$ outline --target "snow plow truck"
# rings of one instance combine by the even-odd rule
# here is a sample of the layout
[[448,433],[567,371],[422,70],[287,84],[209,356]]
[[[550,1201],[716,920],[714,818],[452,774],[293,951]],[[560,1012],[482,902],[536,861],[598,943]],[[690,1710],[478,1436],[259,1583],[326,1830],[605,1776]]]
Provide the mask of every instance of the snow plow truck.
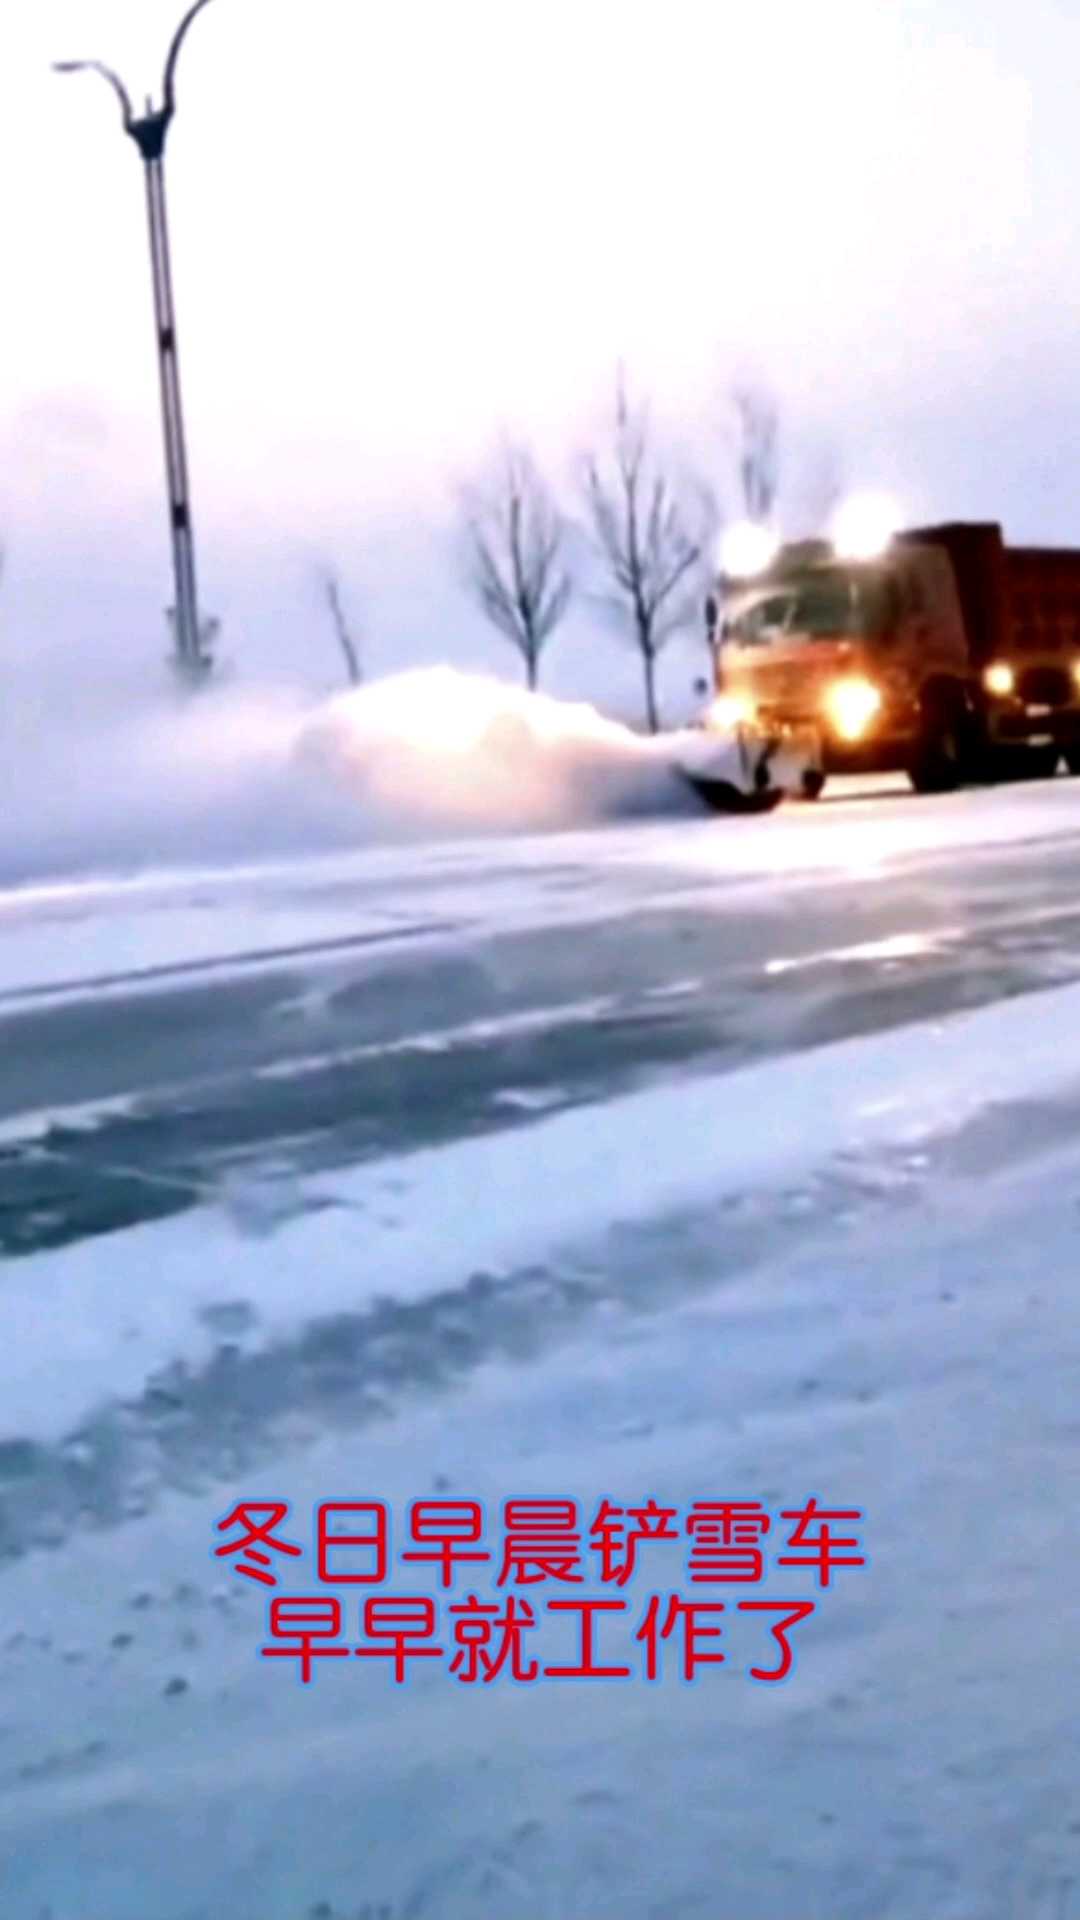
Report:
[[872,558],[842,559],[831,543],[817,540],[781,545],[753,576],[720,575],[707,607],[716,696],[710,711],[716,727],[744,726],[754,737],[784,744],[802,759],[801,792],[815,799],[832,771],[905,771],[917,793],[943,793],[968,782],[1050,775],[1063,759],[1070,773],[1080,773],[1080,551],[1008,546],[997,524],[950,523],[895,533]]

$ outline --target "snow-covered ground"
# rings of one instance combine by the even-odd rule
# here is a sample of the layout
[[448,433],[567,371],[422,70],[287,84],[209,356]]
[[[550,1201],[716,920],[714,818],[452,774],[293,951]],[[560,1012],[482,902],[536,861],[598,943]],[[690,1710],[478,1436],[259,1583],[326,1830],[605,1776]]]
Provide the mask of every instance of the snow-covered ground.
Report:
[[[427,675],[428,703],[392,687],[319,712],[224,701],[141,729],[125,762],[108,736],[34,807],[27,761],[0,836],[0,1563],[0,1920],[815,1920],[1080,1920],[1079,1695],[1073,1676],[1074,1475],[1080,1398],[1080,922],[1073,884],[1080,789],[1068,779],[920,802],[881,781],[760,819],[696,819],[673,778],[669,751],[570,711]],[[213,1554],[218,1519],[240,1499],[287,1500],[301,1541],[319,1500],[389,1500],[399,1528],[414,1497],[481,1500],[494,1543],[508,1498],[575,1498],[586,1526],[601,1502],[759,1500],[775,1519],[809,1500],[859,1512],[868,1561],[820,1590],[808,1570],[770,1567],[760,1590],[688,1585],[680,1546],[656,1547],[598,1642],[631,1678],[465,1685],[433,1659],[398,1688],[374,1660],[325,1661],[312,1686],[264,1658],[267,1596]],[[651,1592],[726,1601],[723,1665],[646,1681],[634,1635]],[[817,1602],[792,1633],[795,1668],[782,1686],[749,1677],[775,1650],[743,1593]],[[536,1587],[544,1662],[564,1660],[572,1635]],[[281,1593],[313,1591],[308,1557],[286,1568]],[[397,1568],[390,1591],[432,1591],[429,1578]]]
[[[0,1296],[0,1349],[9,1353],[4,1382],[4,1419],[21,1434],[55,1441],[111,1394],[135,1396],[150,1376],[173,1362],[203,1367],[214,1357],[213,1317],[225,1269],[235,1294],[253,1306],[266,1340],[289,1339],[312,1316],[363,1310],[384,1295],[405,1303],[454,1289],[476,1271],[514,1271],[554,1246],[602,1235],[613,1218],[638,1227],[720,1189],[728,1197],[810,1179],[822,1164],[908,1150],[974,1123],[982,1114],[1080,1073],[1080,1057],[1062,1056],[1061,1029],[1080,1022],[1080,988],[1069,988],[1032,1008],[1007,1001],[957,1020],[817,1049],[794,1071],[787,1056],[711,1079],[650,1089],[601,1106],[537,1119],[530,1127],[311,1179],[244,1183],[182,1225],[166,1223],[16,1262]],[[40,1385],[64,1327],[66,1370],[43,1399]],[[478,1192],[492,1195],[489,1207],[475,1207]],[[354,1266],[357,1239],[363,1247],[363,1269]]]
[[[353,1173],[252,1187],[184,1219],[9,1264],[1,1304],[5,1692],[0,1717],[0,1872],[5,1920],[347,1920],[377,1912],[399,1920],[638,1920],[667,1914],[713,1920],[1074,1920],[1080,1859],[1071,1587],[1080,1333],[1073,1274],[1080,1230],[1080,993],[1073,987],[694,1083],[657,1089]],[[327,1662],[310,1688],[256,1653],[264,1638],[264,1597],[210,1557],[216,1519],[240,1497],[287,1498],[301,1517],[320,1499],[410,1499],[437,1491],[498,1505],[513,1495],[670,1502],[726,1497],[863,1509],[869,1562],[819,1594],[809,1574],[772,1575],[765,1592],[817,1598],[786,1685],[755,1684],[745,1668],[768,1655],[727,1615],[728,1664],[696,1678],[462,1687],[438,1662],[400,1688],[362,1662]],[[657,1581],[637,1577],[633,1622]]]
[[[931,857],[956,864],[981,851],[1067,842],[1080,823],[1080,786],[1064,779],[917,801],[895,780],[835,782],[836,797],[813,806],[791,800],[779,814],[755,818],[676,818],[479,840],[465,836],[344,851],[285,855],[273,840],[244,862],[191,855],[179,865],[142,859],[126,874],[29,875],[0,889],[0,995],[29,994],[173,967],[243,962],[305,946],[482,936],[496,928],[583,924],[619,908],[634,875],[648,874],[648,909],[660,913],[689,900],[710,911],[738,910],[752,885],[761,897],[778,884],[816,889],[830,881],[877,880]],[[587,876],[574,888],[565,883],[571,872]]]

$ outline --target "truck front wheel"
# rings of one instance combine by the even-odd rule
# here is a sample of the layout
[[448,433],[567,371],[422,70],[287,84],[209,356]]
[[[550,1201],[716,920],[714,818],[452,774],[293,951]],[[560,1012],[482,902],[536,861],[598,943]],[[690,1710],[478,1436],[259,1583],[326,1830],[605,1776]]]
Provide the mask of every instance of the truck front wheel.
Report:
[[915,792],[922,794],[939,794],[954,791],[961,783],[964,771],[963,733],[956,711],[940,707],[926,714],[908,769],[909,779]]

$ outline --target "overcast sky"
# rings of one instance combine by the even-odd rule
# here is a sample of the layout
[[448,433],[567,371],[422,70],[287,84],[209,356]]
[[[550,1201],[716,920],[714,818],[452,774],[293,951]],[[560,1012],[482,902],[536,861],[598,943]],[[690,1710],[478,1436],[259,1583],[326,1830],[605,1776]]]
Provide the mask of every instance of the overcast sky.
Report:
[[[1073,208],[1080,177],[1080,10],[1073,0],[665,0],[213,0],[185,48],[169,171],[181,344],[203,588],[248,670],[333,671],[309,579],[313,557],[325,550],[367,606],[377,667],[418,655],[501,661],[452,589],[440,527],[453,477],[474,465],[501,426],[532,435],[561,482],[602,408],[620,355],[666,425],[708,447],[732,373],[755,370],[781,395],[796,471],[833,443],[849,481],[891,487],[913,516],[1001,516],[1014,537],[1080,541],[1080,249]],[[169,582],[141,173],[107,90],[94,77],[54,78],[50,60],[90,54],[117,65],[140,94],[155,84],[180,0],[8,0],[0,29],[0,113],[6,248],[0,388],[0,511],[11,556],[1,622],[8,658],[153,656]],[[558,683],[575,689],[595,683],[566,639]]]

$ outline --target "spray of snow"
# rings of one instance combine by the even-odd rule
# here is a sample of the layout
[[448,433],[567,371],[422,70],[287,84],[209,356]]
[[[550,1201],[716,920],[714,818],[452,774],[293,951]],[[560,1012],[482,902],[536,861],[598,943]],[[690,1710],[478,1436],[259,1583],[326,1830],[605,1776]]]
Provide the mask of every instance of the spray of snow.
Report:
[[696,804],[676,774],[679,734],[646,740],[585,704],[573,704],[444,666],[405,672],[317,704],[292,689],[219,687],[193,700],[124,702],[119,716],[104,699],[77,711],[47,708],[0,723],[7,793],[0,828],[0,882],[39,874],[258,857],[354,847],[399,838],[591,824],[607,819],[696,811]]
[[298,745],[304,765],[322,765],[360,797],[375,817],[470,827],[552,826],[684,809],[688,805],[675,776],[674,736],[646,740],[591,707],[512,687],[496,679],[441,667],[406,672],[334,700],[303,729]]

